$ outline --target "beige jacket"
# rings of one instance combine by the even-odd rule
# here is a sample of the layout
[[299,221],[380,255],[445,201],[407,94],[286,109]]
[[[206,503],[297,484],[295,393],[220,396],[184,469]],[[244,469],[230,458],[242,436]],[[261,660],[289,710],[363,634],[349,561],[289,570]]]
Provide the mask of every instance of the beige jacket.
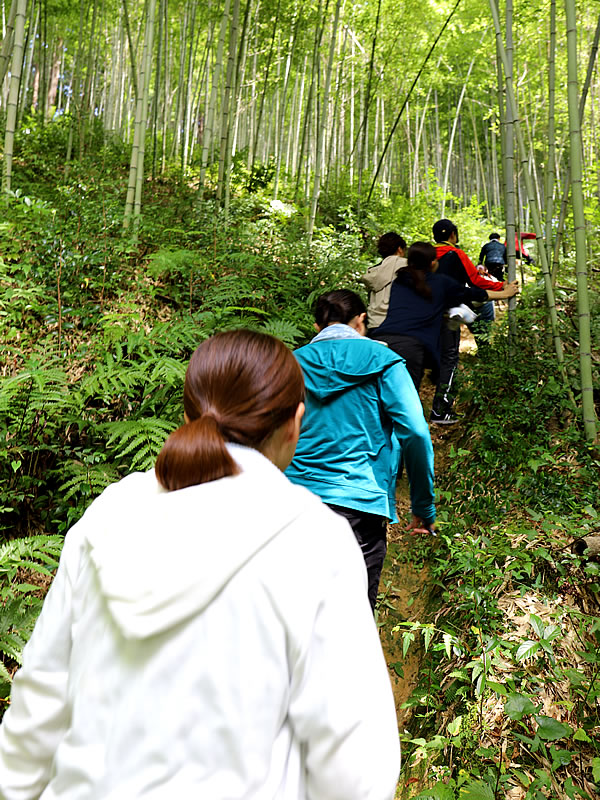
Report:
[[382,324],[387,314],[391,290],[391,285],[399,269],[407,265],[407,259],[396,255],[391,255],[378,264],[370,268],[365,275],[360,278],[361,282],[365,284],[369,290],[368,319],[368,325],[369,329],[375,328]]

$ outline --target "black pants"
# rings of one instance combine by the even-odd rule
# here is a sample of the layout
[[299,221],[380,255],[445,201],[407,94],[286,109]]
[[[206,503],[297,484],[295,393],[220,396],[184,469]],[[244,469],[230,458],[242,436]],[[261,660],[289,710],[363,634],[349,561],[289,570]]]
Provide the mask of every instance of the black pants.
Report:
[[497,280],[502,282],[504,279],[503,275],[504,269],[504,262],[489,261],[485,261],[485,265],[488,270],[489,274]]
[[395,334],[384,334],[386,333],[372,337],[378,340],[387,343],[391,350],[405,359],[407,369],[417,390],[419,390],[425,367],[428,366],[428,353],[426,348],[422,342],[415,337]]
[[371,607],[374,611],[376,603],[381,573],[387,549],[387,520],[380,516],[331,504],[327,504],[333,511],[346,519],[349,523],[361,548],[367,569],[368,581],[368,596]]
[[440,341],[440,371],[432,408],[436,415],[441,416],[451,412],[455,397],[454,386],[459,360],[460,336],[460,325],[456,330],[452,330],[447,323],[447,319],[443,319]]

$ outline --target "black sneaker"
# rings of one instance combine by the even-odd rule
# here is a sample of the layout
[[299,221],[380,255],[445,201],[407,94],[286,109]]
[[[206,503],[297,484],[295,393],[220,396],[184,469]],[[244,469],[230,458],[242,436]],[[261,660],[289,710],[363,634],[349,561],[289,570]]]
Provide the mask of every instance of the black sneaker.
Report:
[[430,417],[430,422],[435,424],[446,425],[452,425],[457,423],[460,421],[458,417],[454,416],[451,412],[444,414],[438,414],[432,410]]

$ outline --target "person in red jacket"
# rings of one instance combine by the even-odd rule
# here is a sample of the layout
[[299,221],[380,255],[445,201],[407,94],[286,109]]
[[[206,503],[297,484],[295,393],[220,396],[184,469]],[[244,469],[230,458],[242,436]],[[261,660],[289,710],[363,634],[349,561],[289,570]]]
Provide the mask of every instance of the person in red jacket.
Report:
[[[442,219],[433,224],[433,237],[435,241],[436,256],[439,262],[438,273],[447,275],[463,285],[494,291],[502,291],[506,284],[479,272],[463,250],[458,247],[458,227],[448,219]],[[459,359],[460,327],[454,330],[445,321],[442,327],[440,343],[440,370],[432,408],[430,421],[437,424],[455,424],[458,420],[452,411],[454,400],[453,386]],[[470,328],[476,337],[486,333],[494,318],[494,307],[492,301],[488,301],[479,310],[478,317]]]
[[[516,258],[524,261],[528,264],[535,264],[535,259],[528,253],[523,244],[523,240],[536,240],[537,238],[536,233],[527,232],[521,232],[519,238],[519,233],[515,233],[515,250]],[[505,244],[506,246],[506,239]]]

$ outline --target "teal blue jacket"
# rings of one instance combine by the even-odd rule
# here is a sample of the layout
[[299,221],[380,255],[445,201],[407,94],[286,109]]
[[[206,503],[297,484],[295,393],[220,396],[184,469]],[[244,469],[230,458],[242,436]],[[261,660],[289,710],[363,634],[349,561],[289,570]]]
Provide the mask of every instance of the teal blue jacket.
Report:
[[401,451],[409,480],[412,512],[427,522],[435,520],[433,477],[433,447],[418,394],[406,369],[404,360],[379,342],[364,337],[315,340],[295,352],[304,374],[306,386],[306,411],[295,456],[285,473],[291,481],[305,486],[327,503],[374,514],[396,521],[395,486]]

